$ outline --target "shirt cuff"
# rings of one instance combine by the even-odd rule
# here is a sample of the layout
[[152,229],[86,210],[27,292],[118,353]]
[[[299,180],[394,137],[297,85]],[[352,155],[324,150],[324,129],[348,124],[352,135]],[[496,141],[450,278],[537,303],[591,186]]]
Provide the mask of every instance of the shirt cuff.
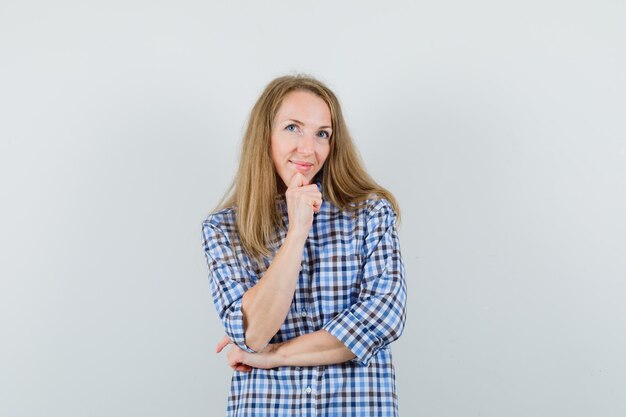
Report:
[[245,334],[243,322],[242,301],[241,297],[230,306],[230,312],[227,319],[224,320],[224,326],[226,333],[229,338],[236,346],[245,351],[251,353],[259,353],[251,348],[245,343]]
[[362,366],[368,366],[371,359],[378,351],[383,342],[375,335],[365,330],[365,326],[360,323],[358,319],[351,311],[347,310],[339,314],[323,326],[322,329],[328,332],[342,342],[356,356],[352,361]]

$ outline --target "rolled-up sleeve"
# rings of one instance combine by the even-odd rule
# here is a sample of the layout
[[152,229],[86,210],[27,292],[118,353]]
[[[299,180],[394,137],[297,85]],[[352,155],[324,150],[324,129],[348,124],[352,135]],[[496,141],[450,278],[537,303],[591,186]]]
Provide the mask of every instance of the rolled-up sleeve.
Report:
[[372,358],[379,350],[395,340],[402,334],[406,319],[406,286],[404,269],[396,227],[396,214],[387,200],[379,200],[367,220],[366,233],[363,244],[363,275],[358,300],[347,309],[337,315],[322,327],[338,339],[355,354],[353,361],[366,367]]
[[242,308],[242,301],[244,293],[255,284],[255,280],[251,273],[241,266],[230,243],[225,235],[220,230],[218,226],[207,221],[202,224],[203,244],[209,272],[210,288],[214,304],[227,336],[238,347],[250,353],[257,353],[246,344]]

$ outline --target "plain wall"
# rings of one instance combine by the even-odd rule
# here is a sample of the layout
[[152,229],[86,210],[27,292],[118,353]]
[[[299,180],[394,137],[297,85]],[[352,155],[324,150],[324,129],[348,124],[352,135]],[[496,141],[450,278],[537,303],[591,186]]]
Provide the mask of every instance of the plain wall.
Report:
[[400,235],[408,282],[408,319],[404,334],[393,346],[401,416],[609,417],[626,416],[626,47],[626,4],[622,1],[531,1],[291,2],[143,1],[57,2],[3,0],[0,6],[0,416],[223,416],[231,371],[213,349],[223,334],[210,296],[200,231],[201,223],[221,197],[233,175],[247,114],[267,82],[279,75],[303,72],[317,76],[336,91],[369,172],[399,198],[403,216]]

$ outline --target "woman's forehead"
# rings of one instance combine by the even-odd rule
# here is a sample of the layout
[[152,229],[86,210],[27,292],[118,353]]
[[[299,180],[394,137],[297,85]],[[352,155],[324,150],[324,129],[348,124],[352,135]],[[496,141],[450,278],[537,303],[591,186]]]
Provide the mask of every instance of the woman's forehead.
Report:
[[324,126],[331,127],[331,115],[329,107],[325,101],[320,97],[311,92],[305,91],[292,91],[284,97],[277,111],[275,121],[280,123],[289,120],[293,120],[306,125]]

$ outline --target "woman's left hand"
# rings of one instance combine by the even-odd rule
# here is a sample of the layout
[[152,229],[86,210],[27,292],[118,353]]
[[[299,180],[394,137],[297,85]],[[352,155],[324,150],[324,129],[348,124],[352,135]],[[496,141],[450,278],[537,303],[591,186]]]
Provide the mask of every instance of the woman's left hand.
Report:
[[228,364],[233,370],[247,372],[251,371],[253,368],[268,369],[279,366],[278,360],[278,356],[275,352],[277,344],[269,344],[263,351],[256,353],[250,353],[241,349],[232,343],[229,338],[225,335],[216,346],[216,353],[220,353],[227,345],[232,345],[227,354],[227,360]]

